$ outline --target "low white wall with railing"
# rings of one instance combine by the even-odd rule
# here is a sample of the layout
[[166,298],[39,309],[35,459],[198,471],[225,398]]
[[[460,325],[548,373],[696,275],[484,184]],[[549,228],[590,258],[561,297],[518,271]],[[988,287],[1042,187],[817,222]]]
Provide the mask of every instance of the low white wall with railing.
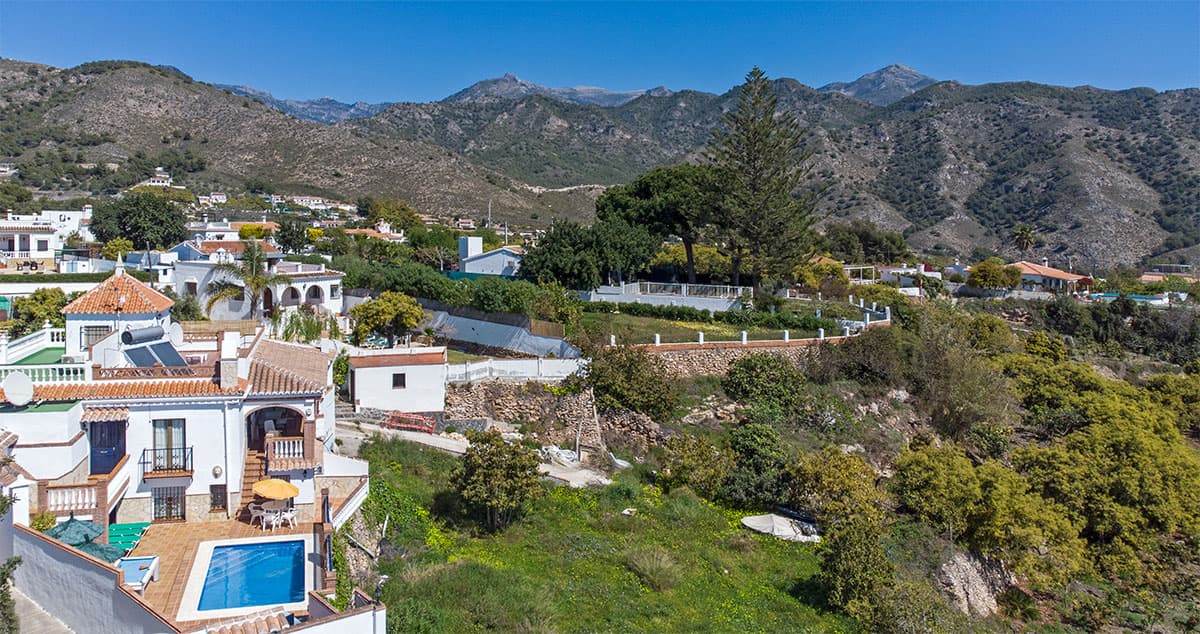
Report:
[[753,292],[751,287],[712,285],[647,282],[634,282],[618,285],[603,285],[593,291],[582,291],[579,295],[587,302],[636,303],[665,306],[685,306],[701,310],[726,311],[740,307],[743,297]]
[[0,334],[0,364],[13,363],[46,348],[57,347],[65,347],[66,343],[65,329],[47,327],[15,339],[9,340],[6,334]]
[[538,358],[534,359],[492,359],[462,364],[451,364],[447,366],[447,383],[465,383],[486,380],[510,380],[555,381],[564,379],[578,372],[587,363],[581,359],[553,359]]
[[87,381],[91,380],[91,368],[86,364],[60,364],[58,365],[12,365],[0,367],[0,382],[13,372],[21,372],[28,376],[33,383],[51,383]]

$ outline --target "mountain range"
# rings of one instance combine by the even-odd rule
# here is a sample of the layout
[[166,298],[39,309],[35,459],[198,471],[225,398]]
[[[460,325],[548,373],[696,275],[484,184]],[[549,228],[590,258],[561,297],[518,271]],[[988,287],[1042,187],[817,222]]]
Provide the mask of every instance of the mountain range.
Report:
[[[646,90],[614,91],[592,86],[562,87],[547,87],[522,79],[510,72],[500,77],[482,80],[441,100],[450,103],[507,101],[537,95],[569,103],[607,107],[621,106],[643,95],[662,97],[670,96],[673,92],[664,86]],[[234,94],[253,98],[275,109],[300,119],[329,124],[344,120],[366,118],[385,110],[396,102],[372,103],[359,102],[346,103],[327,97],[309,100],[279,99],[268,92],[247,86],[214,84]],[[818,89],[824,92],[836,92],[878,105],[890,104],[937,81],[903,65],[895,64],[862,76],[853,82],[830,83]]]
[[[46,188],[112,188],[112,178],[77,168],[79,164],[176,162],[179,180],[201,192],[208,187],[238,190],[253,181],[283,191],[349,197],[365,194],[401,196],[426,213],[480,217],[492,199],[495,218],[518,224],[543,224],[556,217],[590,218],[601,186],[628,181],[649,167],[700,158],[724,115],[737,105],[738,87],[719,95],[691,90],[651,90],[633,96],[588,89],[566,94],[510,77],[484,81],[437,103],[393,103],[373,114],[322,125],[267,107],[264,96],[249,97],[196,81],[175,69],[128,62],[98,62],[67,70],[0,60],[0,154],[18,163],[25,183]],[[1018,82],[975,86],[933,80],[897,64],[851,82],[814,89],[792,79],[774,79],[780,109],[792,112],[806,127],[813,186],[822,189],[820,212],[830,218],[858,217],[906,234],[913,246],[928,253],[975,257],[994,251],[1085,267],[1134,262],[1149,257],[1195,257],[1200,237],[1200,89],[1159,92],[1144,88],[1116,91]],[[1016,254],[1007,237],[1018,222],[1034,225],[1040,240],[1030,253]]]

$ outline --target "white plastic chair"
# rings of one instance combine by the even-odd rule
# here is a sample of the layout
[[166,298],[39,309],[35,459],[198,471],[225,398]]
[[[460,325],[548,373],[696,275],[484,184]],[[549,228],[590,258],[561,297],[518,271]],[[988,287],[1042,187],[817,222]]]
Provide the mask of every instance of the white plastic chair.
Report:
[[285,520],[289,524],[290,528],[295,528],[297,519],[296,514],[296,510],[293,508],[283,510],[279,513],[276,520],[278,524],[282,524]]
[[266,515],[267,514],[263,506],[255,503],[251,503],[246,506],[250,513],[250,525],[252,526],[255,520],[258,519],[265,530]]

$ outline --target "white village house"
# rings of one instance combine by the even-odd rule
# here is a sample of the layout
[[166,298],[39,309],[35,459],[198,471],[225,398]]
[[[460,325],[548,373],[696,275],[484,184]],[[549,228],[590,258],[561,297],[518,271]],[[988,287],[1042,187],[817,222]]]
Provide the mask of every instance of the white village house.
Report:
[[[264,293],[261,309],[264,315],[277,309],[284,310],[306,305],[323,314],[334,315],[342,311],[342,273],[318,264],[283,261],[283,254],[273,245],[264,241],[259,241],[267,260],[269,273],[285,276],[288,281],[268,288]],[[173,267],[173,275],[170,283],[179,295],[195,295],[202,306],[206,306],[210,295],[208,288],[212,282],[230,279],[214,265],[221,262],[233,263],[240,259],[245,249],[245,243],[239,240],[194,240],[181,243],[170,250],[179,256]],[[247,319],[252,313],[251,303],[245,295],[241,298],[215,304],[209,314],[211,319]]]
[[[65,329],[47,328],[3,345],[7,363],[0,366],[0,452],[11,461],[0,470],[0,491],[14,499],[13,508],[0,524],[0,549],[25,558],[16,587],[78,631],[163,632],[217,631],[195,621],[213,616],[277,623],[273,629],[325,620],[330,626],[311,631],[381,631],[383,608],[365,595],[356,595],[353,609],[340,613],[317,595],[334,587],[330,535],[359,509],[370,489],[366,463],[336,454],[332,349],[268,339],[260,325],[244,321],[235,329],[187,332],[169,318],[173,300],[127,274],[120,264],[112,276],[64,307]],[[182,599],[168,590],[178,579],[142,580],[138,592],[129,591],[130,572],[85,555],[26,528],[35,514],[92,521],[106,531],[110,524],[151,523],[148,535],[160,535],[153,565],[186,571],[194,564],[160,545],[172,543],[173,527],[213,521],[219,533],[252,521],[253,483],[268,477],[289,481],[299,492],[288,500],[291,539],[305,543],[301,589],[307,593],[299,603],[213,611],[198,607],[192,594],[196,569]],[[67,576],[96,577],[65,596],[60,590]],[[179,533],[181,540],[203,538],[203,532]],[[26,363],[29,358],[58,360],[51,363]]]
[[513,277],[519,270],[524,251],[521,246],[506,246],[484,252],[483,248],[482,237],[476,236],[461,236],[459,240],[459,270],[464,273]]
[[56,256],[62,251],[67,239],[75,233],[85,242],[93,239],[89,226],[92,218],[92,207],[88,205],[81,210],[45,210],[35,214],[18,214],[8,213],[4,219],[0,219],[0,268],[28,268],[29,262],[35,262],[40,270],[54,270],[56,266]]
[[364,408],[441,416],[445,405],[445,387],[447,380],[447,353],[444,347],[402,348],[358,351],[349,357],[348,381],[350,397],[356,411]]

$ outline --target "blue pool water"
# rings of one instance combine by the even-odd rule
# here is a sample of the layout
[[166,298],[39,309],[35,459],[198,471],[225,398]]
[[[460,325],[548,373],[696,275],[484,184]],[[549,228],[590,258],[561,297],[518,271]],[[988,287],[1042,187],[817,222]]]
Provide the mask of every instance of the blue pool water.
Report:
[[211,610],[301,602],[304,598],[305,541],[285,541],[215,547],[198,606],[198,610]]

